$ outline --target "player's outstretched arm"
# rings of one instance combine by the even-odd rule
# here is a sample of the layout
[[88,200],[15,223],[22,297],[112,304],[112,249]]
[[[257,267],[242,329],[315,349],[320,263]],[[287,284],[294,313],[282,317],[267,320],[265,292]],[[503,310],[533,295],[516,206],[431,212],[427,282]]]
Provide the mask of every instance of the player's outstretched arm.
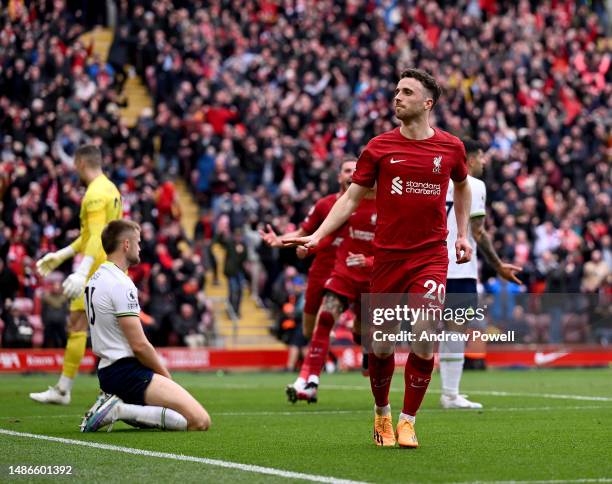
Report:
[[79,234],[79,237],[73,241],[70,245],[70,246],[73,250],[75,254],[81,251],[82,250],[83,240],[83,236]]
[[454,181],[454,191],[453,195],[454,201],[454,206],[458,231],[457,240],[455,244],[457,263],[462,264],[470,261],[472,253],[471,245],[467,239],[468,221],[471,205],[471,190],[467,178],[460,182]]
[[270,224],[267,224],[265,230],[260,229],[258,232],[264,242],[268,245],[275,248],[279,248],[284,247],[283,242],[284,240],[298,238],[308,234],[301,228],[297,230],[287,233],[281,236],[277,235],[276,233]]
[[321,240],[330,235],[346,222],[350,216],[357,208],[360,202],[370,188],[353,183],[343,195],[336,201],[331,210],[323,222],[315,232],[308,236],[284,240],[283,245],[288,246],[303,245],[308,248],[313,248],[317,246]]
[[117,318],[119,324],[136,358],[145,366],[157,373],[171,379],[171,375],[164,365],[153,347],[146,337],[143,330],[139,317],[130,315],[128,316],[121,316]]
[[66,247],[55,252],[48,253],[36,262],[36,268],[39,274],[44,277],[61,265],[66,260],[75,256],[75,252],[71,245]]
[[504,263],[499,257],[494,248],[491,240],[485,229],[485,216],[472,218],[470,222],[473,236],[479,249],[489,263],[503,279],[518,284],[523,284],[517,277],[515,273],[523,271],[521,267],[512,264]]
[[333,234],[322,239],[315,247],[310,247],[308,248],[302,245],[298,245],[296,248],[296,251],[298,258],[303,259],[308,256],[315,255],[333,244],[336,239],[336,233]]

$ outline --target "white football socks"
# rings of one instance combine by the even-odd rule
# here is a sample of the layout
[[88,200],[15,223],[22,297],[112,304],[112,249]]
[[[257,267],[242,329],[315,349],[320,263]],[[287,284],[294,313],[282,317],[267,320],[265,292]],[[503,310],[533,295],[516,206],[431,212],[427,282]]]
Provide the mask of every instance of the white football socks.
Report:
[[159,428],[163,430],[187,430],[187,420],[180,414],[172,409],[156,406],[145,406],[122,403],[118,405],[118,419],[136,423],[140,426],[152,428]]
[[58,382],[57,386],[60,391],[64,393],[70,393],[74,382],[74,379],[66,376],[62,374]]
[[[464,361],[465,341],[441,341],[439,348],[439,358],[442,393],[447,396],[454,397],[458,396],[460,382],[463,370]],[[448,333],[461,334],[456,332],[446,332]]]
[[401,412],[399,416],[399,420],[407,420],[411,422],[414,425],[416,418],[416,416],[412,416]]
[[388,416],[391,415],[391,409],[390,404],[385,405],[387,406],[379,407],[375,405],[374,409],[376,415],[384,416]]

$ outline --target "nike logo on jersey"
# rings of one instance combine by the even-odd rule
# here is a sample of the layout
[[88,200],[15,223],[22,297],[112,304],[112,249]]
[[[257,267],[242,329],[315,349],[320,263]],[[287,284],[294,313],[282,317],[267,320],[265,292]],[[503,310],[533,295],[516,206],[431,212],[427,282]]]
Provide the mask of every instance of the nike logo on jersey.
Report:
[[390,163],[393,164],[401,162],[403,162],[407,161],[406,159],[402,159],[396,160],[393,158],[391,158]]

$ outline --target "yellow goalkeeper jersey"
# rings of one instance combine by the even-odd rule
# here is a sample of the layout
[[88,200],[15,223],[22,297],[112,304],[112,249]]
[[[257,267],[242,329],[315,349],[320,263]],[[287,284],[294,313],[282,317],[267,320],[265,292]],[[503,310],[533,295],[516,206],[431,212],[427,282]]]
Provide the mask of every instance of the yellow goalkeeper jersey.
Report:
[[88,186],[80,207],[80,236],[70,245],[75,251],[85,256],[93,256],[94,262],[87,277],[91,276],[107,258],[101,243],[101,234],[104,228],[110,221],[120,219],[122,215],[122,206],[121,195],[118,189],[103,173],[93,180]]

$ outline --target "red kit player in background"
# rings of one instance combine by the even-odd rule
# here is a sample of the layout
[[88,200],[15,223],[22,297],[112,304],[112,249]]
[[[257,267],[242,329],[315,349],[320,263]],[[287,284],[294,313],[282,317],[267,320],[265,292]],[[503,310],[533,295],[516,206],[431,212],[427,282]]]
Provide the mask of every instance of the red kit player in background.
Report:
[[[297,231],[291,232],[279,237],[268,224],[265,231],[259,231],[264,242],[273,247],[282,248],[284,240],[311,234],[315,232],[329,213],[334,204],[349,187],[356,165],[355,158],[347,158],[342,161],[338,175],[338,182],[340,186],[340,192],[327,195],[315,203]],[[306,289],[303,319],[303,334],[309,340],[313,333],[317,314],[323,298],[325,283],[331,275],[336,256],[336,250],[341,240],[337,240],[316,252],[308,273],[308,280]],[[309,376],[307,367],[303,367],[296,381],[291,385],[297,391],[303,391],[307,384],[306,380]],[[302,247],[298,247],[298,256],[305,257],[308,251]]]
[[351,308],[355,314],[353,336],[355,342],[361,344],[361,294],[369,292],[369,284],[373,262],[373,248],[374,230],[376,223],[376,188],[368,191],[356,210],[339,230],[317,246],[318,251],[333,240],[342,240],[336,252],[335,264],[330,276],[324,284],[325,291],[316,319],[315,329],[300,373],[300,377],[308,377],[304,390],[289,384],[286,389],[288,400],[294,403],[298,400],[305,400],[309,402],[316,402],[321,371],[328,353],[331,331],[343,312]]
[[[445,197],[450,178],[454,183],[454,201],[458,230],[455,246],[458,264],[471,259],[471,247],[467,239],[467,229],[471,198],[467,177],[466,155],[462,142],[448,133],[430,126],[429,115],[441,95],[441,88],[432,76],[421,70],[409,69],[402,72],[393,99],[396,117],[400,120],[401,126],[372,139],[360,155],[351,186],[335,204],[327,218],[315,233],[309,236],[287,240],[286,244],[297,244],[313,247],[343,224],[356,209],[366,192],[377,183],[377,221],[374,240],[375,254],[370,289],[373,294],[397,293],[418,295],[423,305],[436,307],[442,306],[448,266],[446,215]],[[433,368],[433,342],[414,342],[405,367],[405,389],[403,407],[397,427],[397,441],[401,447],[417,447],[418,443],[414,429],[415,415],[425,395]],[[372,344],[369,356],[369,371],[372,392],[375,400],[374,441],[378,446],[394,446],[396,442],[389,402],[389,391],[395,366],[393,343]],[[435,322],[417,322],[415,327],[431,325]]]

